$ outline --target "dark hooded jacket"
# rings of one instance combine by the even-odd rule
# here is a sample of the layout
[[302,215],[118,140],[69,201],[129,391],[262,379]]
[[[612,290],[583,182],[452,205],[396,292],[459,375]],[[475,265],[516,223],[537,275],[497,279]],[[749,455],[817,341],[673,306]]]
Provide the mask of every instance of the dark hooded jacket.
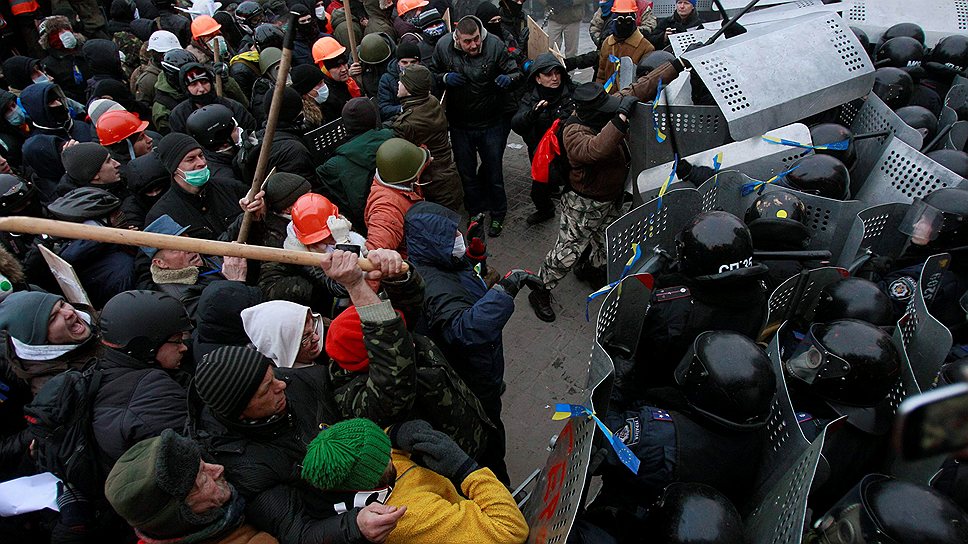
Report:
[[60,159],[62,147],[67,140],[56,136],[42,134],[33,136],[26,142],[23,148],[23,163],[25,176],[33,181],[38,192],[38,198],[41,204],[45,206],[57,198],[56,187],[66,172]]
[[47,51],[48,55],[41,62],[45,71],[56,84],[60,85],[66,95],[79,102],[85,102],[87,74],[89,70],[83,57],[80,53],[80,48],[70,51],[66,51],[51,49]]
[[[154,151],[132,160],[122,168],[123,178],[126,182],[129,190],[133,197],[133,202],[126,215],[130,213],[131,217],[125,218],[133,223],[140,223],[141,227],[145,225],[145,217],[151,208],[169,188],[171,177],[159,159],[157,153]],[[146,193],[153,187],[163,186],[163,192],[153,197],[149,197]]]
[[[215,76],[211,69],[199,63],[189,63],[180,68],[179,79],[180,89],[185,99],[172,109],[168,119],[169,127],[172,132],[187,133],[187,120],[191,113],[205,105],[214,104],[222,104],[231,110],[236,121],[242,128],[248,131],[255,131],[258,127],[257,121],[244,105],[230,98],[216,96]],[[184,83],[186,77],[189,72],[196,69],[201,69],[207,72],[212,87],[208,94],[200,96],[193,96],[189,94]]]
[[[32,123],[31,137],[42,134],[47,134],[67,139],[73,139],[79,142],[97,142],[96,131],[92,125],[74,118],[69,106],[64,100],[56,85],[49,83],[32,84],[20,94],[20,101]],[[47,105],[56,98],[60,98],[64,104],[62,112],[53,111]],[[80,111],[73,114],[79,115]]]
[[400,72],[399,65],[397,59],[391,58],[387,64],[386,71],[380,78],[377,94],[381,120],[384,122],[389,122],[398,114],[402,111],[400,100],[397,95]]
[[414,205],[407,213],[405,219],[405,235],[408,259],[425,279],[424,322],[418,326],[418,331],[423,331],[440,346],[456,371],[478,396],[490,397],[500,389],[504,374],[504,362],[502,330],[514,311],[514,299],[499,287],[488,289],[485,283],[465,259],[451,256],[460,220],[458,214],[435,203],[423,202]]
[[[19,167],[22,163],[22,146],[26,138],[26,135],[22,126],[13,126],[4,118],[0,115],[0,144],[3,147],[2,154],[14,167]],[[0,89],[0,111],[6,112],[9,105],[17,100],[17,96],[9,91]]]
[[259,287],[248,286],[241,282],[224,280],[219,280],[214,282],[204,290],[199,298],[195,314],[196,320],[193,336],[193,354],[196,363],[200,364],[205,355],[223,346],[246,346],[249,342],[239,313],[243,310],[261,303],[265,300]]
[[[453,33],[446,35],[438,41],[430,68],[434,74],[435,83],[439,88],[444,89],[444,75],[452,72],[459,73],[466,80],[463,86],[449,88],[446,102],[447,116],[452,128],[479,129],[492,127],[501,122],[502,117],[494,113],[505,111],[509,105],[511,90],[523,76],[501,39],[490,34],[476,17],[471,17],[481,30],[481,52],[473,58],[459,49]],[[510,89],[501,89],[494,81],[500,75],[508,75],[512,80]]]
[[188,231],[191,236],[209,239],[216,239],[223,235],[236,221],[242,212],[237,202],[247,194],[247,188],[237,181],[211,177],[198,194],[190,194],[173,181],[170,188],[150,209],[145,219],[145,224],[149,224],[162,215],[168,214],[179,225],[192,227]]
[[386,141],[395,135],[390,129],[372,129],[356,136],[336,149],[335,154],[331,157],[317,170],[320,190],[338,206],[342,215],[349,219],[359,233],[365,235],[364,210],[376,168],[376,150]]
[[29,445],[33,437],[23,416],[23,409],[33,398],[28,383],[13,372],[12,359],[16,358],[9,336],[6,332],[0,331],[0,381],[4,386],[4,402],[0,403],[0,479],[7,480],[30,475],[36,471],[33,463],[28,454]]
[[91,39],[84,43],[82,50],[82,55],[88,67],[86,93],[86,101],[90,101],[94,95],[93,93],[95,85],[102,80],[111,79],[120,81],[125,79],[119,55],[119,48],[113,41],[104,39]]
[[[302,110],[302,97],[293,88],[287,87],[284,95],[275,133],[273,137],[267,170],[271,172],[274,167],[280,172],[286,172],[302,176],[314,187],[318,187],[315,158],[302,139],[303,131],[301,124]],[[261,143],[248,152],[243,166],[244,182],[249,183],[254,176],[265,130],[261,130],[256,133],[256,138]],[[268,111],[268,102],[265,107]]]
[[[523,95],[511,124],[513,130],[520,135],[527,145],[529,152],[532,156],[540,140],[556,119],[567,119],[572,113],[574,106],[571,96],[576,86],[565,69],[551,53],[543,53],[537,57],[530,68],[528,75],[529,90]],[[561,82],[557,89],[546,88],[536,83],[536,74],[552,66],[559,67],[562,73]],[[548,101],[548,106],[536,111],[534,105],[543,100]]]
[[31,57],[17,55],[4,60],[2,64],[4,77],[11,90],[17,92],[21,91],[33,83],[31,75],[34,68],[39,64],[39,60]]

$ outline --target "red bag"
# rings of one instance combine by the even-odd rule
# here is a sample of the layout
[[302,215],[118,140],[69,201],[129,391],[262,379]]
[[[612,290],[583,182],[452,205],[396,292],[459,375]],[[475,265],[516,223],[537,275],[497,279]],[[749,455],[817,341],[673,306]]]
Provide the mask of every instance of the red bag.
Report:
[[548,183],[550,167],[554,159],[561,154],[560,145],[557,134],[561,119],[556,119],[540,140],[532,160],[531,171],[532,179],[541,183]]

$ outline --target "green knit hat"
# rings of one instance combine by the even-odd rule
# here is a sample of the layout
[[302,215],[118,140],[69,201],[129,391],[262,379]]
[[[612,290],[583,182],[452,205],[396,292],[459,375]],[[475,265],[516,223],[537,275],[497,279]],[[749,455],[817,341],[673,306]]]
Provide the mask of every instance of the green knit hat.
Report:
[[324,490],[371,490],[376,488],[390,461],[391,444],[388,436],[372,421],[362,418],[343,421],[322,430],[309,445],[302,465],[302,477],[313,485]]

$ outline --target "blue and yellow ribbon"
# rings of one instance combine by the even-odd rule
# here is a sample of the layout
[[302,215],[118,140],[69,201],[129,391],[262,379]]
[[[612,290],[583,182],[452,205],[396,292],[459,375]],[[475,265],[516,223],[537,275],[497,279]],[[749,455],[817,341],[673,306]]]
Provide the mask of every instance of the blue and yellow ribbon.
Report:
[[671,171],[667,179],[659,189],[657,207],[657,211],[661,210],[663,206],[663,198],[672,182],[675,178],[679,160],[678,154],[675,154]]
[[586,322],[590,321],[589,314],[589,308],[590,304],[594,299],[607,294],[624,280],[632,270],[634,266],[642,257],[642,250],[640,244],[634,242],[631,246],[633,254],[627,262],[618,280],[614,281],[592,293],[587,296],[585,312]]
[[572,418],[583,417],[589,417],[593,419],[598,427],[607,438],[617,455],[620,461],[631,470],[635,475],[639,471],[640,461],[630,449],[613,433],[608,428],[591,410],[584,406],[564,403],[555,403],[555,412],[551,419],[558,421]]
[[776,137],[763,135],[760,139],[773,144],[815,150],[833,150],[844,151],[848,149],[850,143],[849,139],[839,141],[826,144],[815,145],[807,144]]
[[713,159],[714,178],[714,187],[718,187],[718,175],[723,163],[724,156],[724,152],[720,151]]
[[790,169],[774,176],[768,180],[764,181],[755,180],[751,182],[747,183],[742,186],[742,196],[746,196],[755,191],[761,194],[765,186],[785,177],[799,167],[799,164]]
[[604,85],[604,88],[607,93],[611,93],[613,88],[614,88],[617,80],[618,80],[621,63],[621,59],[610,54],[608,58],[609,62],[613,63],[613,72],[606,81]]
[[[657,110],[662,93],[663,85],[661,78],[658,83],[658,87],[657,94],[652,106],[652,115],[654,128],[656,135],[656,141],[659,143],[663,143],[667,140],[667,135],[661,131],[659,122],[658,121]],[[671,124],[673,120],[669,119],[666,121]]]

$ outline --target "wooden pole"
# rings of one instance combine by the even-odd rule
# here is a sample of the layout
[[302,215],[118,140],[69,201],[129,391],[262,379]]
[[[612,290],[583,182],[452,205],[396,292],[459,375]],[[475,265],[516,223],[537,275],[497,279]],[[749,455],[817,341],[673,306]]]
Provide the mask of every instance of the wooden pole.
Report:
[[358,63],[359,59],[357,49],[357,45],[353,23],[353,17],[350,5],[352,0],[343,0],[343,4],[347,22],[347,29],[350,53],[354,63]]
[[[214,63],[219,64],[221,60],[219,40],[224,39],[220,36],[215,36],[213,42],[214,40],[215,45],[213,49],[213,55]],[[215,77],[216,93],[218,97],[223,97],[223,84],[221,76],[217,73]]]
[[[227,242],[151,233],[127,229],[123,229],[22,216],[0,217],[0,231],[27,234],[44,234],[55,237],[71,239],[82,239],[114,244],[176,250],[216,256],[230,256],[269,262],[308,266],[318,266],[320,262],[320,255],[315,253]],[[358,262],[362,271],[371,271],[375,268],[369,260],[361,257]],[[404,262],[404,271],[409,267]]]

